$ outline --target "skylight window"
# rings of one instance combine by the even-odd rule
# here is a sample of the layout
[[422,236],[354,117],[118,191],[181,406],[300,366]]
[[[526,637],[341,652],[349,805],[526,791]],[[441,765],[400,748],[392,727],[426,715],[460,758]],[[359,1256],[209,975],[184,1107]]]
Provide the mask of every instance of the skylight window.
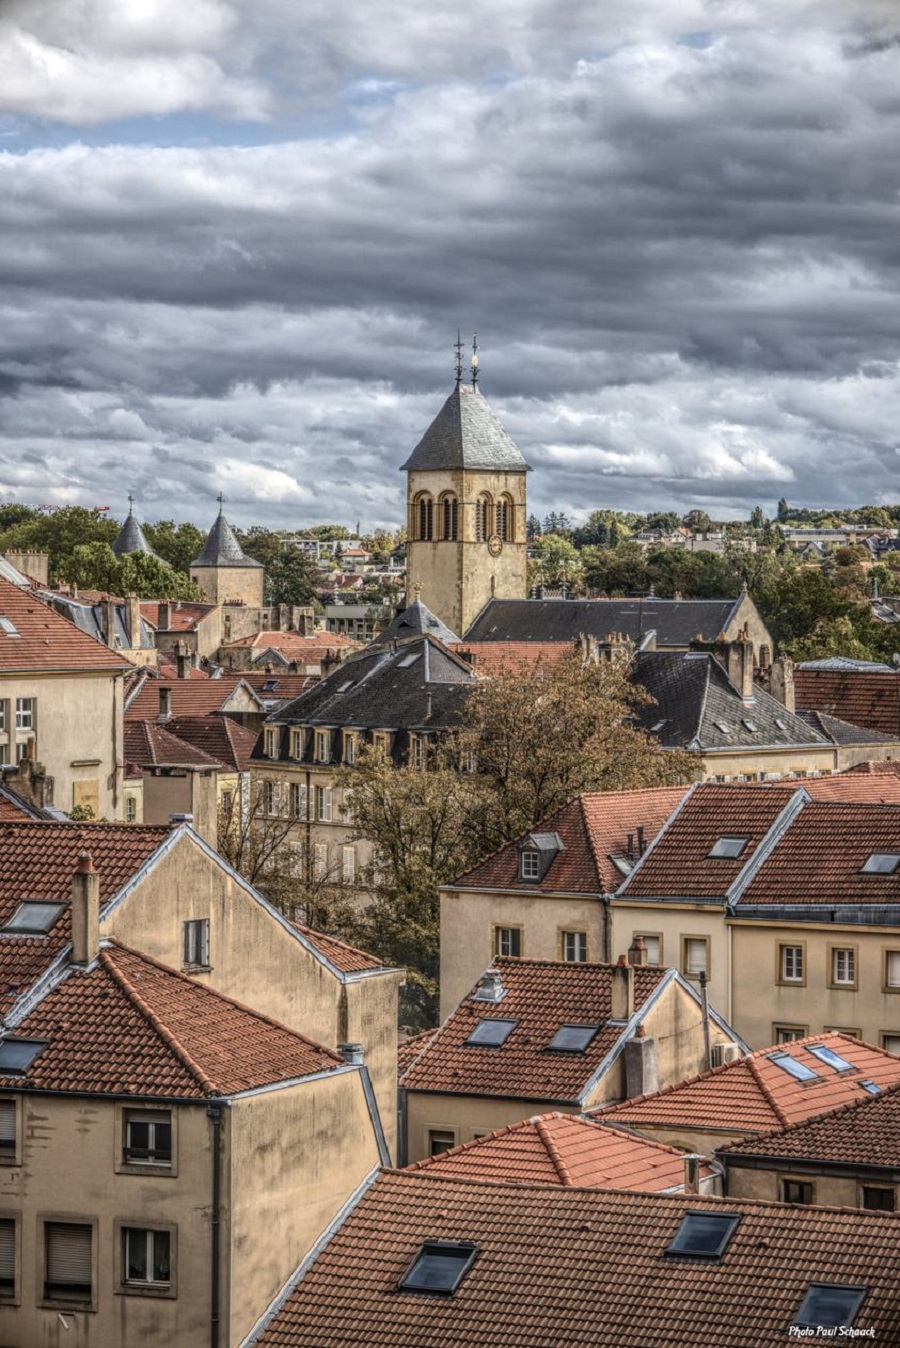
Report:
[[421,656],[421,652],[415,651],[404,656],[398,663],[398,668],[408,668],[417,662]]
[[348,680],[339,685],[336,691],[339,693],[343,693],[347,691],[353,687],[354,681],[352,680]]
[[775,726],[780,730],[785,731],[787,728],[786,724],[781,718],[775,717],[774,722]]
[[685,1212],[678,1230],[665,1253],[670,1256],[703,1259],[719,1259],[725,1251],[741,1219],[741,1214],[731,1213],[721,1213],[704,1210]]
[[837,1328],[852,1327],[868,1291],[866,1287],[821,1283],[810,1283],[803,1301],[792,1323],[791,1328]]
[[504,1044],[518,1024],[518,1020],[511,1020],[495,1018],[483,1018],[478,1023],[464,1043],[469,1046],[500,1048]]
[[882,1093],[882,1088],[872,1080],[867,1079],[865,1080],[860,1080],[857,1084],[865,1091],[871,1095],[877,1095]]
[[716,720],[713,723],[716,728],[725,735],[729,735],[733,729],[727,722]]
[[262,689],[263,692],[272,692],[277,688],[278,680],[276,679],[268,679],[263,682]]
[[775,1053],[768,1055],[770,1061],[799,1081],[806,1081],[821,1080],[819,1074],[805,1064],[786,1053]]
[[737,859],[742,854],[749,840],[746,836],[722,836],[715,842],[707,855],[711,858],[728,859]]
[[854,1065],[826,1045],[818,1044],[808,1046],[808,1051],[823,1063],[831,1067],[837,1072],[854,1071]]
[[746,730],[751,733],[759,733],[759,728],[755,723],[743,717],[742,723]]
[[635,862],[623,856],[611,856],[610,858],[615,867],[622,875],[626,877],[630,874],[634,867]]
[[29,935],[46,935],[53,926],[62,912],[64,905],[59,903],[26,900],[22,902],[13,914],[0,930],[4,934]]
[[651,728],[651,733],[659,733],[668,723],[668,718],[664,718],[656,722]]
[[400,1290],[435,1295],[450,1296],[454,1294],[463,1278],[473,1265],[480,1248],[474,1242],[430,1240],[424,1243],[399,1283]]
[[28,1069],[39,1054],[46,1046],[46,1042],[24,1039],[8,1038],[0,1041],[0,1074],[22,1074]]
[[20,634],[12,621],[8,618],[4,616],[0,616],[0,631],[9,636],[19,638]]
[[548,1051],[584,1053],[599,1031],[599,1025],[586,1025],[568,1024],[562,1026],[556,1033],[548,1046]]
[[873,853],[868,858],[862,868],[862,874],[891,875],[895,873],[900,863],[900,854],[894,853]]

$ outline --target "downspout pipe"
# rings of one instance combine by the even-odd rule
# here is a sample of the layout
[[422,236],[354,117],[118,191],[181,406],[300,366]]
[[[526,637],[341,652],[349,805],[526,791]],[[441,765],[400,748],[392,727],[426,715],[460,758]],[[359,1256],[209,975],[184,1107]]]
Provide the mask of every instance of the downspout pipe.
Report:
[[211,1348],[218,1348],[220,1341],[220,1288],[221,1272],[220,1249],[221,1199],[221,1164],[223,1105],[213,1101],[207,1107],[207,1116],[212,1126],[212,1200],[211,1209],[210,1338]]

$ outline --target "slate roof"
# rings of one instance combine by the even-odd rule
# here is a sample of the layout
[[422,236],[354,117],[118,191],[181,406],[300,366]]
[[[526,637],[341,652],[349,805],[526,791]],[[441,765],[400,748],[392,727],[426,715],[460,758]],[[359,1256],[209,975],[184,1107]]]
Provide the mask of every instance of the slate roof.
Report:
[[474,673],[432,637],[418,637],[396,647],[371,646],[349,658],[299,698],[269,716],[267,720],[283,724],[323,725],[332,727],[442,729],[459,723]]
[[401,470],[482,469],[505,472],[527,472],[529,466],[477,387],[459,382]]
[[221,508],[219,513],[208,534],[200,554],[190,564],[191,568],[220,567],[262,568],[262,563],[247,556],[241,547]]
[[0,673],[39,672],[57,672],[110,673],[131,669],[130,663],[105,644],[86,634],[41,600],[33,590],[24,589],[0,577],[0,619],[6,619],[15,629],[15,635],[0,629]]
[[900,734],[900,673],[875,670],[842,670],[811,668],[800,664],[794,671],[795,696],[797,705],[838,717],[854,725],[881,732],[895,740]]
[[[263,1331],[249,1340],[259,1348],[562,1348],[774,1348],[785,1343],[811,1281],[826,1281],[868,1289],[854,1327],[871,1329],[880,1348],[900,1345],[900,1299],[895,1272],[900,1258],[900,1224],[892,1214],[693,1196],[442,1179],[417,1172],[387,1171],[375,1182],[301,1273]],[[452,1297],[398,1291],[398,1285],[427,1239],[474,1241],[480,1252]],[[722,1257],[714,1261],[667,1258],[665,1253],[687,1212],[736,1213],[741,1218]]]
[[342,973],[354,973],[385,968],[383,961],[376,956],[316,930],[296,922],[292,924],[315,948],[322,955]]
[[697,638],[712,642],[723,633],[735,617],[744,595],[736,599],[716,600],[667,600],[654,598],[573,600],[555,599],[491,599],[464,635],[465,641],[573,641],[582,634],[604,641],[613,633],[621,633],[638,643],[649,631],[656,631],[657,648],[675,647],[685,649]]
[[447,645],[459,644],[460,638],[418,598],[412,603],[397,613],[389,624],[375,637],[372,644],[384,644],[394,641],[401,641],[413,636],[432,635]]
[[863,1167],[881,1167],[894,1171],[900,1170],[900,1084],[888,1087],[881,1095],[866,1095],[804,1121],[753,1139],[731,1144],[721,1149],[723,1158],[746,1155]]
[[253,751],[259,738],[258,732],[241,726],[232,718],[225,715],[212,714],[195,716],[173,716],[165,724],[165,729],[180,740],[203,752],[214,760],[232,771],[243,772],[249,771]]
[[239,673],[224,673],[215,679],[201,678],[154,677],[148,674],[137,684],[125,708],[125,720],[153,720],[159,715],[159,690],[164,687],[170,689],[170,706],[173,717],[205,715],[221,711],[240,685],[244,684],[249,700],[258,702],[260,712],[264,709],[261,699]]
[[139,552],[156,558],[155,553],[148,543],[141,527],[131,509],[112,545],[112,550],[118,559],[130,553]]
[[746,705],[720,662],[707,652],[656,652],[639,653],[634,660],[632,681],[648,690],[656,703],[639,709],[636,718],[645,730],[651,730],[662,746],[707,752],[740,748],[807,746],[829,747],[831,741],[759,687],[754,689],[753,704]]
[[[644,1095],[590,1113],[592,1117],[634,1128],[663,1127],[703,1131],[722,1131],[736,1137],[764,1134],[862,1098],[865,1094],[858,1082],[868,1079],[883,1087],[900,1083],[900,1058],[840,1032],[828,1032],[753,1052],[747,1056],[650,1095]],[[824,1044],[854,1065],[853,1073],[837,1073],[808,1051],[811,1044]],[[769,1058],[772,1053],[785,1054],[816,1072],[818,1080],[799,1081]]]
[[[497,958],[491,968],[500,972],[505,995],[498,1004],[475,1000],[471,993],[424,1045],[403,1074],[400,1085],[407,1090],[578,1103],[597,1069],[625,1032],[623,1022],[611,1022],[613,965]],[[486,1019],[515,1019],[518,1023],[501,1048],[474,1047],[465,1042],[480,1020]],[[547,1051],[556,1032],[565,1024],[598,1025],[598,1032],[584,1053]],[[650,966],[633,968],[635,1011],[673,975],[669,969]]]
[[169,826],[86,823],[17,822],[0,824],[0,927],[7,923],[25,898],[62,903],[63,911],[47,936],[0,936],[0,1015],[5,1014],[18,997],[48,966],[69,941],[71,935],[70,912],[72,877],[82,854],[89,851],[99,873],[101,906],[111,900],[152,856],[171,833]]
[[74,968],[12,1029],[13,1036],[48,1041],[24,1074],[0,1076],[0,1087],[38,1091],[58,1091],[138,1097],[203,1098],[226,1095],[341,1067],[341,1057],[263,1015],[149,958],[112,941],[102,945],[97,962],[86,971]]
[[224,765],[204,750],[178,737],[169,730],[169,721],[165,727],[154,722],[128,720],[124,725],[124,754],[126,761],[139,767],[165,766],[217,770],[221,771]]
[[826,713],[809,709],[798,708],[796,713],[799,718],[834,744],[843,746],[897,744],[900,739],[900,734],[893,736],[868,728],[856,726]]
[[526,835],[506,845],[454,881],[452,887],[463,889],[518,889],[528,893],[612,893],[622,884],[623,871],[613,863],[612,857],[625,858],[628,850],[628,836],[632,834],[632,854],[636,857],[637,829],[642,826],[646,844],[650,842],[686,795],[688,787],[663,787],[638,790],[600,793],[583,793],[540,822],[537,828],[558,833],[563,845],[539,881],[522,881],[519,874],[519,849]]
[[[434,1177],[457,1177],[471,1179],[658,1191],[681,1188],[684,1178],[684,1152],[592,1120],[567,1114],[547,1113],[499,1129],[433,1157],[418,1162],[407,1168]],[[704,1161],[700,1169],[702,1178],[712,1174],[710,1165]]]
[[[57,592],[49,592],[45,590],[43,594],[56,612],[63,616],[82,632],[98,641],[115,649],[135,649],[126,622],[126,605],[123,599],[99,594],[92,598],[89,592],[82,591],[79,598]],[[153,649],[155,644],[152,632],[142,615],[140,626],[139,649]],[[112,616],[113,643],[106,642],[104,637],[105,601],[112,601]]]

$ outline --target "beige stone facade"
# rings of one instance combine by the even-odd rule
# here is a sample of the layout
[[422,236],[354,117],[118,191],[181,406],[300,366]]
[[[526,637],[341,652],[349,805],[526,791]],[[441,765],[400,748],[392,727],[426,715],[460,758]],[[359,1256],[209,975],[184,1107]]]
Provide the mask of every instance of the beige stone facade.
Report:
[[[793,1201],[791,1196],[802,1195],[803,1201],[817,1205],[860,1208],[873,1207],[878,1194],[889,1210],[895,1210],[900,1199],[900,1190],[891,1171],[867,1174],[862,1168],[853,1173],[850,1167],[832,1167],[822,1164],[805,1165],[786,1159],[767,1158],[752,1167],[727,1163],[727,1193],[729,1197],[761,1199],[775,1201]],[[766,1148],[761,1142],[760,1152]],[[850,1168],[851,1173],[840,1173]]]

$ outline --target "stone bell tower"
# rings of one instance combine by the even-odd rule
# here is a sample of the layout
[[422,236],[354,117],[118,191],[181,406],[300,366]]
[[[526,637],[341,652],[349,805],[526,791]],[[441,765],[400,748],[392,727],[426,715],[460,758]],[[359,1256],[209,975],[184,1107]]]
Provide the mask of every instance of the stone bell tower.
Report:
[[490,598],[526,598],[526,475],[530,468],[490,407],[478,385],[477,342],[473,342],[470,384],[462,381],[462,343],[457,340],[456,387],[402,468],[407,474],[408,543],[407,548],[407,604],[418,596],[460,638]]

